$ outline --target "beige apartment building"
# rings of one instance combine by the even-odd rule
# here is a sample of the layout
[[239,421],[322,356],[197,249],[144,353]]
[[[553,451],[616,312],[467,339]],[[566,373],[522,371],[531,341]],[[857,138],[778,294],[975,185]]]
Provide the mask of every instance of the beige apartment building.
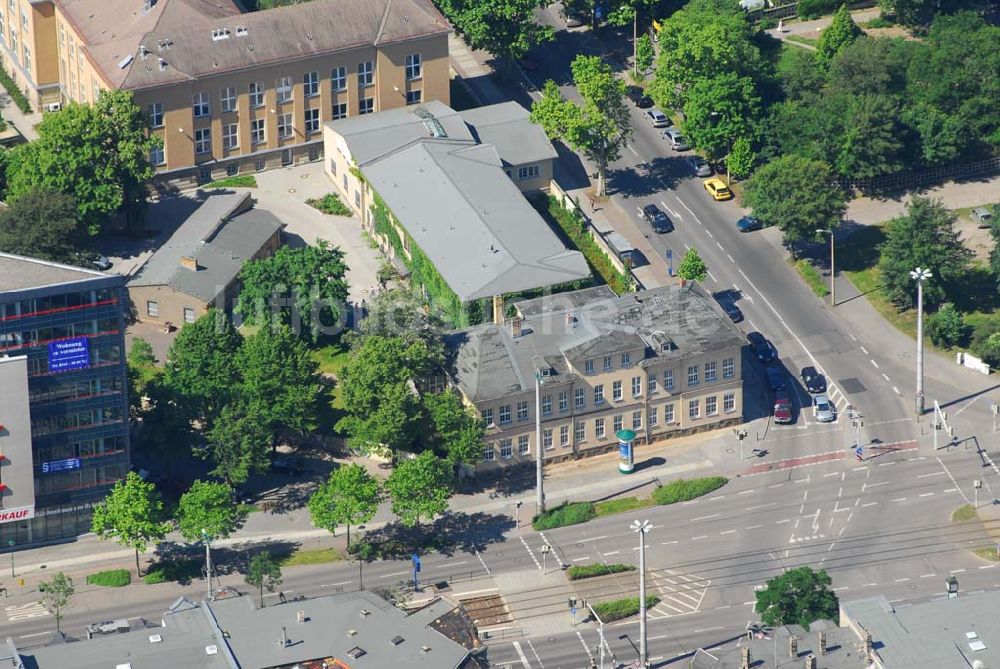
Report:
[[130,89],[164,146],[150,157],[163,181],[179,182],[202,181],[320,158],[322,151],[322,123],[430,100],[449,101],[448,24],[429,0],[318,0],[246,14],[231,0],[0,0],[0,51],[5,66],[38,109],[55,110],[68,101],[92,102],[103,89]]
[[711,297],[698,284],[690,283],[617,296],[605,286],[522,301],[516,305],[517,315],[504,325],[486,324],[455,332],[445,338],[453,355],[453,382],[467,403],[477,408],[488,428],[481,469],[535,460],[535,378],[541,379],[540,402],[543,452],[547,460],[563,460],[607,452],[617,446],[615,433],[624,428],[637,432],[636,445],[689,433],[743,422],[742,353],[744,338]]

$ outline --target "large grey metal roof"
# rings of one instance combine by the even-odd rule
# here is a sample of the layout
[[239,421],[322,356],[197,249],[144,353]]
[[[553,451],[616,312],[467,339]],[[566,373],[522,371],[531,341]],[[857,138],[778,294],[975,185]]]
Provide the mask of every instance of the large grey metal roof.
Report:
[[49,261],[0,252],[0,292],[19,290],[71,283],[108,277],[109,275],[96,271]]
[[590,272],[581,253],[567,250],[502,170],[500,158],[492,145],[459,145],[426,139],[369,164],[363,168],[365,176],[419,247],[430,259],[449,286],[463,302],[475,299],[564,283],[588,277]]
[[993,590],[975,594],[961,594],[954,599],[943,598],[911,605],[893,606],[883,596],[841,603],[841,610],[848,620],[857,627],[870,633],[878,653],[886,669],[942,669],[948,667],[970,667],[975,660],[983,660],[987,667],[995,667],[1000,659],[1000,591]]
[[[249,193],[221,193],[208,196],[204,203],[179,227],[165,244],[153,254],[129,283],[129,287],[140,286],[166,285],[210,303],[236,278],[245,262],[256,254],[273,235],[282,228],[282,223],[270,212],[254,209],[243,211],[249,204]],[[196,271],[181,266],[182,257],[195,257],[200,268]]]
[[[741,669],[743,647],[750,648],[750,666],[754,669],[805,669],[806,658],[812,655],[817,659],[817,669],[873,669],[860,650],[857,636],[848,628],[840,628],[830,621],[819,621],[812,624],[808,630],[796,625],[780,627],[770,631],[765,638],[741,639],[737,648],[698,650],[688,664],[682,665],[687,669]],[[819,631],[826,634],[826,651],[821,651],[819,647]],[[797,640],[797,651],[794,657],[791,653],[789,641],[793,634]]]
[[[669,286],[617,296],[606,286],[546,296],[517,303],[518,312],[523,318],[520,337],[513,337],[509,327],[490,323],[472,327],[446,335],[446,342],[451,350],[457,383],[472,401],[498,398],[530,388],[539,359],[544,360],[552,370],[552,384],[569,381],[569,362],[616,352],[644,347],[648,358],[684,358],[744,344],[743,337],[710,296],[697,283],[684,286]],[[672,345],[664,351],[663,341]]]
[[514,165],[520,165],[557,158],[558,154],[542,128],[531,121],[529,112],[517,102],[510,101],[466,110],[461,113],[463,119],[472,127],[472,131],[480,142],[493,144],[504,161]]
[[[468,651],[430,627],[426,617],[410,617],[379,597],[362,591],[327,597],[290,602],[257,609],[250,597],[244,597],[218,602],[211,605],[219,626],[228,634],[228,642],[242,669],[257,669],[285,666],[316,659],[337,658],[353,666],[379,668],[387,667],[441,669],[452,669],[461,665],[468,655]],[[352,659],[352,649],[359,649],[358,660]],[[281,642],[283,629],[288,642],[284,646]],[[305,622],[298,623],[298,612],[303,614]]]

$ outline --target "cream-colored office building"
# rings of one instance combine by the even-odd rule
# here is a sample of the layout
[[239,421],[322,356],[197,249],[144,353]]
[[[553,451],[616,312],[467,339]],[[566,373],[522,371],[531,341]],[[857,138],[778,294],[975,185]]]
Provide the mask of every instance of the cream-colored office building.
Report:
[[453,356],[451,371],[455,385],[468,404],[475,406],[488,427],[481,468],[516,463],[535,459],[535,374],[541,379],[540,402],[543,453],[547,460],[565,460],[609,451],[617,446],[616,433],[623,428],[636,431],[638,444],[743,422],[741,354],[745,340],[709,294],[696,284],[690,283],[617,296],[605,285],[516,303],[516,316],[503,325],[486,324],[451,333],[446,339]]
[[433,100],[449,103],[448,24],[429,0],[314,0],[276,9],[245,13],[231,0],[0,0],[0,51],[4,66],[37,109],[55,110],[69,101],[92,102],[103,88],[133,90],[137,104],[147,112],[154,132],[163,138],[163,149],[150,156],[163,181],[203,181],[321,157],[323,122]]

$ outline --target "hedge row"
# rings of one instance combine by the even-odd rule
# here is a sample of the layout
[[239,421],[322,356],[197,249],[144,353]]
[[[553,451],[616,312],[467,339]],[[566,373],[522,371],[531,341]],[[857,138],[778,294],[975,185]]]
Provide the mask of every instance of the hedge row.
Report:
[[547,205],[548,214],[559,226],[585,258],[617,295],[629,291],[631,283],[630,278],[617,269],[605,253],[597,244],[591,236],[586,227],[582,218],[578,212],[572,212],[563,207],[559,200],[553,196],[548,196]]
[[131,581],[130,571],[126,569],[115,569],[89,574],[86,578],[86,583],[89,584],[110,587],[123,587],[129,585]]
[[636,569],[634,565],[615,563],[609,564],[601,563],[578,566],[570,566],[566,573],[569,580],[577,580],[610,574],[632,571]]
[[587,522],[596,516],[593,503],[588,502],[569,503],[565,502],[558,506],[534,517],[532,524],[535,530],[544,530]]
[[20,88],[16,84],[7,71],[2,67],[0,67],[0,83],[6,90],[17,107],[25,114],[30,114],[32,110],[29,102]]
[[656,505],[666,505],[689,501],[714,491],[725,485],[728,481],[727,477],[715,476],[689,480],[679,479],[656,489],[651,496]]
[[[640,601],[638,597],[634,597],[593,604],[592,606],[602,622],[606,623],[623,619],[629,617],[638,613],[640,609]],[[647,595],[646,600],[646,606],[647,610],[653,607],[660,601],[659,597],[652,595]]]

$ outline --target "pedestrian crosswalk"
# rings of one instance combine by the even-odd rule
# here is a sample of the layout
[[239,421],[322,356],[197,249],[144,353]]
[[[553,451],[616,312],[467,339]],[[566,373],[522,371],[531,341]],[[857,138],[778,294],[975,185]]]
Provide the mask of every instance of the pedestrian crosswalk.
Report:
[[660,602],[647,613],[648,617],[652,619],[659,619],[698,612],[711,581],[697,576],[667,569],[649,571],[647,577],[651,592],[660,598]]

